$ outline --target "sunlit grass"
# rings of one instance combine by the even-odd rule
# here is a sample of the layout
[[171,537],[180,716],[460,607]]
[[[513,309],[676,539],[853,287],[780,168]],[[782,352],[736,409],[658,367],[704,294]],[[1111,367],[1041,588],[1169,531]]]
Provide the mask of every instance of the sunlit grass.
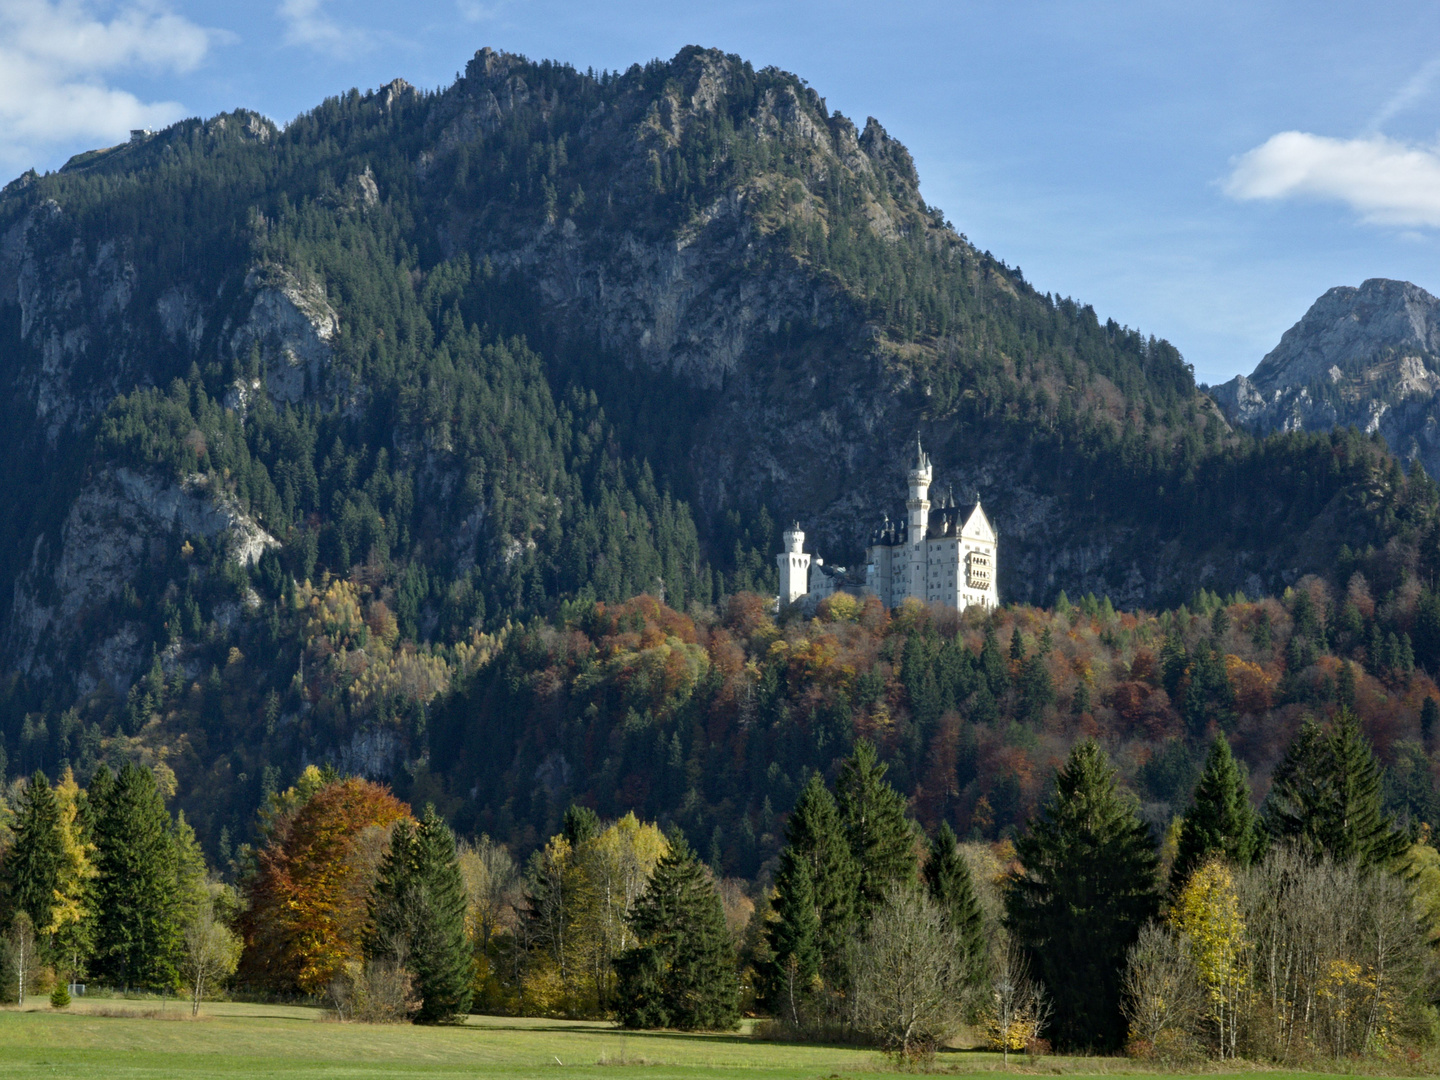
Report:
[[[746,1030],[730,1035],[696,1035],[667,1032],[624,1032],[607,1023],[478,1017],[461,1026],[437,1028],[329,1022],[321,1010],[299,1006],[207,1002],[198,1020],[190,1020],[188,1004],[178,1001],[89,999],[58,1013],[42,1002],[24,1009],[0,1009],[0,1077],[66,1077],[83,1080],[197,1077],[421,1077],[454,1075],[509,1078],[620,1077],[807,1080],[894,1075],[893,1063],[876,1051],[846,1047],[781,1044],[752,1039]],[[1030,1063],[1020,1054],[1012,1059],[1012,1073],[1103,1075],[1150,1072],[1125,1059],[1047,1057]],[[948,1051],[936,1057],[935,1071],[999,1076],[999,1055]],[[1267,1070],[1265,1076],[1279,1080],[1308,1074]],[[1231,1071],[1212,1067],[1202,1071],[1211,1075]]]

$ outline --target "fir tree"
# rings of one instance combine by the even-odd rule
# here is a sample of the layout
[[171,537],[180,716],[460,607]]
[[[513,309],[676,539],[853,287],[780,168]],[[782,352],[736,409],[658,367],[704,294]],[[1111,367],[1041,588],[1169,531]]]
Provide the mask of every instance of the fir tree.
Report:
[[795,806],[787,825],[787,852],[806,863],[812,886],[819,927],[817,936],[820,969],[830,976],[855,925],[855,866],[835,801],[818,772],[812,775]]
[[893,885],[915,880],[916,864],[913,836],[905,815],[905,800],[884,778],[888,766],[878,761],[874,745],[861,739],[842,766],[836,785],[839,815],[856,869],[856,916],[862,924],[883,900],[886,891]]
[[393,827],[390,847],[383,857],[372,892],[365,942],[366,955],[405,963],[413,976],[420,1003],[414,1019],[420,1023],[443,1023],[463,1019],[470,1007],[473,960],[465,925],[467,901],[452,831],[429,806],[419,826],[403,820]]
[[1383,773],[1352,711],[1341,709],[1328,736],[1311,721],[1306,722],[1277,768],[1264,809],[1264,826],[1272,839],[1294,841],[1313,856],[1326,855],[1340,861],[1353,860],[1366,867],[1384,865],[1402,853],[1409,843],[1390,815],[1383,813]]
[[944,916],[964,955],[967,981],[971,986],[980,984],[986,969],[987,953],[983,911],[977,895],[969,865],[959,851],[957,838],[948,823],[943,823],[931,841],[929,853],[923,873],[928,891]]
[[820,956],[818,943],[820,923],[816,910],[814,889],[808,862],[788,846],[782,853],[776,875],[773,908],[776,918],[768,928],[771,953],[764,991],[764,1002],[773,1015],[783,1017],[796,1026],[801,1022],[801,1009],[819,972]]
[[581,845],[599,835],[602,827],[598,816],[592,808],[573,803],[567,810],[563,818],[562,832],[573,849],[578,849]]
[[13,828],[15,837],[10,849],[5,853],[2,876],[5,923],[17,911],[25,911],[38,933],[51,924],[64,855],[59,802],[44,773],[37,770],[28,781],[21,796]]
[[717,889],[679,831],[670,837],[670,851],[657,863],[653,877],[628,920],[640,943],[616,959],[620,1021],[628,1027],[673,1027],[689,1030],[732,1030],[739,1022],[739,990],[734,949]]
[[1126,1028],[1121,1012],[1121,978],[1126,952],[1143,926],[1158,911],[1157,856],[1146,825],[1140,820],[1135,799],[1117,786],[1114,769],[1094,739],[1078,744],[1056,778],[1055,792],[1015,846],[1024,871],[1012,881],[1006,897],[1007,922],[1055,1004],[1050,1037],[1068,1047],[1114,1048],[1122,1042]]
[[1435,697],[1427,695],[1422,705],[1420,717],[1420,724],[1422,743],[1426,750],[1431,749],[1434,743],[1434,735],[1437,724],[1440,719],[1440,706]]
[[1259,853],[1261,838],[1257,818],[1251,805],[1249,787],[1224,737],[1218,734],[1211,746],[1203,772],[1196,786],[1192,802],[1182,820],[1176,857],[1171,874],[1172,891],[1178,889],[1193,870],[1212,854],[1221,856],[1237,867],[1247,867]]
[[95,975],[116,987],[144,986],[158,989],[174,987],[182,931],[178,916],[177,859],[169,816],[151,771],[126,762],[112,786],[102,784],[103,802],[96,806],[97,917]]

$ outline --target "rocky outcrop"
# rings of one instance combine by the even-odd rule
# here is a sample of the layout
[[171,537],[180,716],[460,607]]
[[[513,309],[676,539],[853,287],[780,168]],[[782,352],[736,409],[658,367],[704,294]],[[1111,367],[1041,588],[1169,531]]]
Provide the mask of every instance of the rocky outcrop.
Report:
[[252,270],[245,279],[245,291],[254,298],[246,317],[229,338],[230,355],[242,360],[258,348],[266,391],[275,402],[296,403],[319,390],[332,360],[332,342],[339,328],[338,316],[328,302],[323,284],[312,280],[304,281],[283,268],[267,267]]
[[1323,294],[1248,377],[1242,375],[1210,391],[1230,421],[1261,432],[1295,430],[1321,431],[1348,425],[1383,436],[1392,450],[1408,461],[1419,460],[1433,477],[1440,468],[1440,300],[1412,283],[1372,278],[1358,287],[1336,287]]
[[169,541],[200,537],[222,545],[230,560],[251,566],[267,549],[279,544],[227,495],[212,492],[203,476],[180,482],[123,467],[104,470],[85,485],[76,498],[55,541],[43,535],[37,539],[29,570],[17,580],[9,634],[19,668],[28,674],[48,678],[61,660],[77,671],[77,688],[83,693],[104,681],[123,691],[141,661],[137,628],[123,622],[101,642],[83,640],[88,626],[115,622],[95,617],[112,606],[143,569],[167,558]]

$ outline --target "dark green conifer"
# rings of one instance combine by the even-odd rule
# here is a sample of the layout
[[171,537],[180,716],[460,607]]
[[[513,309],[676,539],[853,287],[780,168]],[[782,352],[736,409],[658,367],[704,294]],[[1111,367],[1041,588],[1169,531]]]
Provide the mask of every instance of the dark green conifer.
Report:
[[599,817],[592,808],[573,803],[566,811],[561,831],[573,849],[599,835],[601,828]]
[[1214,854],[1240,867],[1248,866],[1259,853],[1261,838],[1257,818],[1251,803],[1249,786],[1224,737],[1218,734],[1211,746],[1204,769],[1195,789],[1193,800],[1182,820],[1177,853],[1171,874],[1172,891],[1178,889],[1194,869]]
[[619,1018],[627,1027],[673,1027],[689,1030],[732,1030],[739,1022],[739,987],[734,949],[716,886],[679,831],[670,836],[670,850],[657,864],[650,883],[628,920],[640,943],[617,958]]
[[1117,785],[1114,769],[1094,739],[1078,744],[1056,778],[1055,792],[1015,846],[1024,871],[1012,880],[1006,899],[1007,922],[1026,954],[1033,973],[1043,982],[1054,1003],[1049,1036],[1064,1047],[1112,1049],[1123,1041],[1126,1026],[1121,1012],[1121,980],[1126,951],[1158,909],[1157,854],[1134,798]]
[[397,823],[392,830],[390,847],[382,861],[372,893],[365,945],[367,956],[404,961],[414,978],[420,1003],[414,1019],[419,1023],[441,1023],[461,1021],[470,1008],[473,957],[465,927],[467,898],[459,869],[453,832],[430,806],[418,827],[407,821]]
[[812,886],[819,927],[817,934],[820,969],[828,975],[832,973],[855,924],[856,868],[835,801],[819,773],[812,774],[787,823],[787,850],[806,862]]
[[1383,774],[1353,712],[1341,708],[1329,735],[1307,720],[1275,772],[1262,816],[1267,833],[1274,839],[1295,841],[1316,858],[1324,854],[1341,861],[1356,860],[1363,866],[1382,866],[1403,852],[1409,843],[1390,815],[1383,812]]
[[96,954],[93,969],[100,980],[113,986],[167,989],[175,985],[181,934],[177,888],[177,859],[170,818],[150,770],[126,762],[112,786],[102,783],[103,801],[96,808]]
[[980,983],[984,976],[987,959],[987,946],[983,915],[969,866],[959,850],[957,837],[948,823],[943,823],[931,841],[929,853],[923,872],[927,888],[957,938],[964,955],[968,981],[972,986]]
[[862,925],[883,901],[885,893],[892,885],[914,881],[917,867],[913,835],[905,816],[905,800],[884,778],[888,766],[879,761],[873,744],[861,739],[842,766],[837,781],[837,807],[856,870],[856,918]]
[[14,841],[4,856],[3,868],[0,872],[0,887],[3,891],[3,921],[7,926],[13,913],[24,911],[37,931],[50,925],[63,857],[58,800],[44,773],[38,770],[30,777],[20,798],[13,827]]
[[1424,747],[1428,750],[1432,747],[1437,723],[1440,719],[1440,705],[1434,697],[1427,695],[1422,705],[1420,720],[1421,737]]
[[767,929],[772,955],[765,976],[762,1000],[772,1014],[796,1025],[801,1023],[803,1008],[820,968],[819,936],[820,924],[816,909],[814,888],[808,863],[790,846],[782,851],[775,881],[773,908],[776,918]]

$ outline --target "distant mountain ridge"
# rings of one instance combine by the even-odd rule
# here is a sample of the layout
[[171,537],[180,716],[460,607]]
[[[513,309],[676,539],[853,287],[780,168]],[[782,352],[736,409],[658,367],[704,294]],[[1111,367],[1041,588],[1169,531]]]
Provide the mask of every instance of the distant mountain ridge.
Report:
[[1242,375],[1210,390],[1229,420],[1257,431],[1325,431],[1349,425],[1383,436],[1392,450],[1407,461],[1419,460],[1433,477],[1440,471],[1440,298],[1409,282],[1375,278],[1356,287],[1336,286],[1319,298],[1248,377]]

